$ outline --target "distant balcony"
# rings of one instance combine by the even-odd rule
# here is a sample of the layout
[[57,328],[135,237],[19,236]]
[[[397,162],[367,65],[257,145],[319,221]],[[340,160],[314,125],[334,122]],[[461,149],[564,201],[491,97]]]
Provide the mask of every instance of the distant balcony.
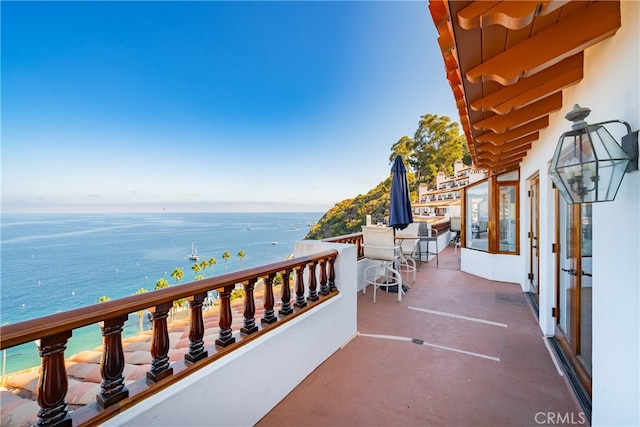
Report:
[[[449,229],[441,229],[439,266],[423,260],[414,283],[399,303],[396,294],[379,292],[375,305],[370,292],[363,295],[361,273],[369,261],[362,258],[360,233],[344,237],[348,243],[298,241],[294,252],[299,266],[292,289],[292,305],[300,291],[296,283],[304,283],[304,302],[314,286],[310,277],[317,277],[317,291],[329,281],[314,261],[314,253],[324,259],[335,251],[335,291],[330,298],[285,322],[286,316],[278,316],[279,328],[260,324],[261,334],[253,338],[239,330],[247,327],[247,317],[265,317],[261,298],[255,313],[234,310],[230,333],[243,343],[231,352],[209,342],[201,348],[218,355],[186,366],[183,362],[174,362],[175,372],[155,381],[124,382],[133,396],[102,408],[95,403],[72,412],[59,424],[88,425],[105,422],[112,425],[341,425],[534,425],[550,414],[571,413],[576,421],[581,411],[547,348],[528,302],[518,285],[491,281],[460,272],[458,254],[449,245]],[[10,408],[3,397],[2,426],[22,425]],[[308,268],[315,263],[318,270],[310,274]],[[21,421],[36,422],[34,414]],[[273,310],[282,308],[278,297]]]

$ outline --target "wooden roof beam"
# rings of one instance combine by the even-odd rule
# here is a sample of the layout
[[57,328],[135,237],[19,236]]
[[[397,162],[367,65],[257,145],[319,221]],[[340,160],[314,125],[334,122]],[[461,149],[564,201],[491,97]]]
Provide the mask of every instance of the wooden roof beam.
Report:
[[512,130],[499,134],[492,132],[488,132],[478,136],[475,139],[476,141],[489,143],[495,146],[500,146],[505,143],[535,132],[543,128],[548,127],[549,123],[548,115]]
[[613,35],[621,26],[620,6],[619,1],[596,1],[589,4],[585,7],[574,12],[555,24],[467,71],[466,78],[473,83],[488,81],[495,81],[506,86],[516,83],[520,78],[533,75]]
[[488,153],[495,155],[507,154],[518,151],[527,151],[531,146],[531,142],[537,141],[539,138],[539,133],[537,132],[499,146],[488,144],[477,145],[478,156]]
[[484,120],[478,121],[472,125],[476,130],[487,129],[499,134],[511,130],[547,115],[562,108],[562,92],[558,92],[550,96],[534,103],[522,109],[516,110],[504,115],[494,115]]
[[558,92],[565,88],[577,83],[583,78],[583,62],[584,54],[581,52],[555,65],[532,76],[524,78],[513,84],[482,98],[470,102],[470,108],[476,111],[492,111],[497,114],[504,115],[515,109],[528,105],[541,99],[552,93]]
[[478,28],[484,28],[490,25],[500,25],[513,30],[522,29],[531,23],[535,16],[548,14],[565,5],[570,0],[527,1],[492,1],[480,0],[473,3],[458,12],[457,16],[460,27],[467,30]]

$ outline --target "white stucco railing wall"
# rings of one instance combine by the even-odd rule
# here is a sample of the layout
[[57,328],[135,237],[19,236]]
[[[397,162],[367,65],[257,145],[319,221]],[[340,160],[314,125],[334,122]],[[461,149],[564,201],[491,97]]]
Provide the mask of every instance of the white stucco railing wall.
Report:
[[524,278],[522,272],[523,257],[520,255],[492,254],[477,250],[462,248],[461,253],[461,271],[469,273],[490,280],[514,283],[524,286]]
[[[198,372],[156,394],[103,424],[109,426],[135,425],[140,426],[253,426],[318,366],[351,339],[356,333],[357,308],[356,303],[356,246],[315,241],[304,241],[295,243],[294,256],[300,256],[335,248],[339,252],[335,265],[336,285],[341,293],[315,308],[203,368]],[[296,420],[292,413],[292,422],[304,425],[304,420]]]

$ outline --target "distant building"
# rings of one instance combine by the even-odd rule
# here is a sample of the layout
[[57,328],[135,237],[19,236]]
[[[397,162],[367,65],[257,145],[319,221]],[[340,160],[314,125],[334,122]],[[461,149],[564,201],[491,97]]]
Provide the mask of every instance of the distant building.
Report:
[[486,177],[485,171],[477,169],[472,166],[467,166],[460,162],[454,163],[454,175],[447,177],[443,172],[439,172],[436,178],[436,183],[435,188],[424,183],[419,185],[418,192],[419,197],[418,201],[413,203],[414,214],[420,216],[428,218],[449,218],[455,216],[460,216],[460,189],[470,184],[478,181]]

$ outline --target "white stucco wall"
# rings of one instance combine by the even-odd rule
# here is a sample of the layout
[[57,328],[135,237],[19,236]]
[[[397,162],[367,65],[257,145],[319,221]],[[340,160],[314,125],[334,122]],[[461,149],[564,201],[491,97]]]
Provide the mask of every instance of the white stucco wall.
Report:
[[[636,171],[625,176],[614,202],[593,204],[593,356],[592,425],[597,426],[640,425],[640,176],[640,172]],[[585,51],[584,78],[579,84],[564,90],[562,110],[550,116],[550,126],[543,132],[522,164],[521,176],[525,178],[540,171],[540,327],[545,335],[554,335],[554,320],[551,316],[551,309],[555,304],[554,256],[551,252],[551,245],[554,241],[554,201],[547,166],[559,137],[565,131],[570,129],[570,124],[563,116],[577,103],[592,110],[587,122],[592,123],[614,119],[626,120],[636,131],[640,125],[640,1],[621,1],[622,27],[614,36]],[[521,199],[521,242],[526,242],[528,211],[523,210],[527,202]],[[622,125],[609,125],[608,129],[619,140],[626,130]],[[526,262],[521,271],[524,278],[528,272]],[[521,192],[526,190],[526,181],[522,180]]]
[[336,263],[336,285],[340,291],[339,295],[282,326],[261,338],[254,340],[231,354],[203,368],[197,373],[173,385],[108,421],[103,425],[114,426],[130,425],[144,426],[248,426],[256,423],[318,366],[356,334],[356,246],[311,241],[297,242],[294,249],[294,255],[299,256],[332,248],[339,249],[339,254]]
[[524,280],[526,276],[522,275],[523,256],[519,255],[491,254],[481,251],[470,249],[462,248],[461,263],[461,271],[482,277],[491,280],[513,283],[524,285]]

